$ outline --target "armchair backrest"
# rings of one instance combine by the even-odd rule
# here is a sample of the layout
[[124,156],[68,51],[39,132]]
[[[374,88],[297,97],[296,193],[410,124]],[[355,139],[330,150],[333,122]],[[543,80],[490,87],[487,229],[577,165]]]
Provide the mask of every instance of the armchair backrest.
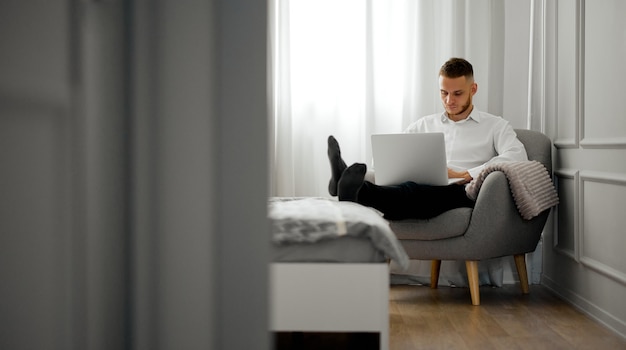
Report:
[[541,162],[546,168],[551,175],[552,173],[552,145],[551,141],[547,136],[540,132],[536,131],[521,129],[515,129],[518,139],[524,144],[529,160],[535,160]]

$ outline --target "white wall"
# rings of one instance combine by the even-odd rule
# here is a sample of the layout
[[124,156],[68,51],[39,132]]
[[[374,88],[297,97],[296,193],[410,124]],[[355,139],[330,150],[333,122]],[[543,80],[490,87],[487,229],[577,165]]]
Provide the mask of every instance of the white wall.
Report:
[[0,2],[0,244],[0,349],[269,349],[267,277],[269,235],[266,214],[267,188],[266,3],[246,0],[189,2],[59,1]]
[[123,45],[124,41],[122,4],[111,2],[97,6],[78,7],[74,2],[57,0],[32,2],[1,2],[0,7],[0,48],[2,55],[0,66],[0,161],[2,168],[0,186],[0,281],[0,310],[0,349],[55,349],[124,347],[126,326],[124,314],[127,272],[126,225],[128,218],[125,171],[124,101],[125,89]]
[[626,244],[624,207],[626,203],[626,113],[622,107],[622,81],[626,74],[622,59],[626,54],[626,24],[622,18],[626,10],[626,4],[620,0],[609,1],[559,0],[559,2],[545,1],[545,107],[547,131],[555,143],[555,174],[561,202],[555,213],[555,226],[544,236],[544,274],[541,282],[590,315],[626,337],[626,256],[623,251]]
[[[626,241],[623,229],[626,225],[623,213],[626,195],[626,116],[621,101],[621,82],[626,73],[622,60],[626,55],[626,25],[622,18],[626,10],[626,4],[619,0],[596,2],[581,0],[531,0],[505,2],[505,34],[503,108],[502,115],[516,127],[545,131],[554,141],[555,176],[561,202],[547,226],[540,246],[543,251],[543,264],[539,264],[541,250],[530,257],[534,281],[540,271],[542,283],[591,316],[626,337],[626,306],[623,302],[626,291],[626,257],[623,253]],[[505,282],[510,269],[505,268]]]

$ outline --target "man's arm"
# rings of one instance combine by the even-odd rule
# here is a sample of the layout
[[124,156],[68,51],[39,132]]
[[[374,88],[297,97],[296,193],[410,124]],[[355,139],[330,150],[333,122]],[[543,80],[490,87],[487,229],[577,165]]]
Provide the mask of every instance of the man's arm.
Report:
[[449,168],[448,169],[448,178],[461,178],[465,179],[456,183],[459,184],[466,184],[472,181],[473,178],[468,171],[456,171]]
[[481,165],[468,170],[472,177],[478,176],[483,169],[488,165],[501,162],[516,161],[523,161],[528,160],[526,151],[522,143],[517,138],[515,131],[508,122],[502,121],[496,128],[494,132],[494,142],[493,146],[496,151],[497,155],[485,163]]

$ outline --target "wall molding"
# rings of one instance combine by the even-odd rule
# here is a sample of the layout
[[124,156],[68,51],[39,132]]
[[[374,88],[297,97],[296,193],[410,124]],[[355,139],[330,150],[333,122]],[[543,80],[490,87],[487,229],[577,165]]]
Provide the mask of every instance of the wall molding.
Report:
[[[626,148],[626,136],[608,137],[586,135],[586,131],[585,94],[585,88],[586,66],[585,60],[586,54],[586,36],[587,32],[586,23],[586,0],[579,0],[579,27],[577,31],[579,46],[578,58],[580,61],[580,65],[578,73],[580,81],[579,90],[579,101],[580,115],[579,126],[580,130],[579,135],[579,143],[582,148],[597,149],[621,149]],[[592,29],[588,35],[594,35]]]
[[611,279],[624,285],[626,285],[626,273],[622,272],[607,265],[594,259],[588,257],[582,256],[580,259],[580,263],[585,266]]
[[23,117],[29,118],[34,116],[39,117],[43,115],[56,119],[60,117],[65,118],[69,113],[70,105],[60,101],[48,98],[41,98],[37,96],[13,95],[0,93],[0,110],[4,112],[0,114],[0,118],[4,119],[13,118],[13,114],[18,113]]
[[618,173],[599,171],[582,170],[580,173],[580,180],[583,182],[592,182],[610,184],[622,186],[626,186],[626,174],[622,173]]
[[578,146],[584,138],[585,112],[585,41],[585,0],[577,0],[576,27],[577,27],[576,36],[576,55],[577,75],[576,80],[577,102],[577,113],[576,130],[578,138],[577,142]]
[[558,138],[553,142],[554,146],[558,149],[577,148],[579,148],[578,140],[575,138]]
[[[560,76],[558,68],[556,72],[555,99],[555,137],[554,145],[557,149],[578,148],[581,137],[583,122],[583,118],[584,106],[583,101],[584,97],[583,80],[584,67],[583,65],[584,47],[583,43],[584,31],[583,25],[584,21],[582,0],[577,0],[575,4],[574,17],[574,24],[576,31],[574,42],[574,46],[573,69],[570,73],[574,75],[574,96],[571,96],[574,102],[573,107],[573,126],[572,135],[568,136],[561,136],[559,133],[559,121],[562,117],[560,112],[559,103],[559,96]],[[556,12],[555,42],[557,48],[555,52],[557,62],[560,62],[559,53],[559,47],[566,46],[561,44],[563,41],[559,34],[561,32],[558,25],[562,16],[558,9],[562,1],[558,1],[555,6]]]
[[[558,149],[579,148],[579,147],[593,149],[619,149],[626,148],[626,137],[612,137],[608,138],[596,137],[589,137],[585,135],[585,124],[586,120],[585,109],[585,73],[586,75],[585,63],[585,0],[577,0],[576,5],[576,17],[575,21],[576,25],[575,52],[575,72],[576,70],[575,85],[576,94],[574,97],[577,102],[575,107],[574,122],[574,136],[570,137],[560,137],[558,131],[558,122],[555,123],[556,133],[556,138],[553,145]],[[556,109],[557,121],[560,116],[557,102],[555,108]],[[558,45],[559,39],[557,34],[556,40]],[[556,89],[558,89],[558,75]]]
[[584,138],[580,141],[580,145],[582,148],[597,149],[607,149],[626,148],[626,137],[613,137],[611,138]]
[[579,185],[577,190],[580,194],[579,203],[580,211],[578,219],[578,225],[580,228],[578,234],[578,257],[581,264],[621,284],[626,285],[626,273],[597,260],[591,257],[585,255],[584,238],[586,234],[584,227],[585,208],[584,191],[586,183],[596,183],[621,186],[626,187],[626,174],[595,171],[581,171],[579,175]]
[[580,206],[579,175],[579,171],[575,169],[559,169],[554,172],[555,177],[557,180],[557,191],[558,189],[558,179],[566,179],[574,181],[575,194],[574,195],[574,228],[573,232],[574,242],[574,250],[559,245],[559,237],[560,233],[559,218],[561,214],[561,204],[558,204],[554,212],[555,214],[554,226],[553,247],[554,251],[578,263],[579,261],[579,231]]

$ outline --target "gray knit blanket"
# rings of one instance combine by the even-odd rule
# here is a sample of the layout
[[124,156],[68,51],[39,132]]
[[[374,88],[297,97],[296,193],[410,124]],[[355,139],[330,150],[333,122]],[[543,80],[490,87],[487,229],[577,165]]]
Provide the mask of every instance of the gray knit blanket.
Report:
[[372,244],[387,257],[394,260],[403,268],[408,268],[409,258],[387,222],[377,210],[351,202],[336,201],[328,198],[300,197],[274,197],[269,199],[269,217],[272,228],[272,240],[274,244],[314,243],[323,240],[335,239],[344,236],[362,237],[371,240]]
[[518,161],[516,162],[503,162],[487,166],[476,179],[472,180],[466,189],[467,194],[471,199],[476,200],[480,189],[486,177],[491,173],[495,171],[502,171],[507,177],[513,198],[521,216],[528,221],[545,210],[558,204],[559,200],[556,190],[548,172],[544,165],[537,161]]

